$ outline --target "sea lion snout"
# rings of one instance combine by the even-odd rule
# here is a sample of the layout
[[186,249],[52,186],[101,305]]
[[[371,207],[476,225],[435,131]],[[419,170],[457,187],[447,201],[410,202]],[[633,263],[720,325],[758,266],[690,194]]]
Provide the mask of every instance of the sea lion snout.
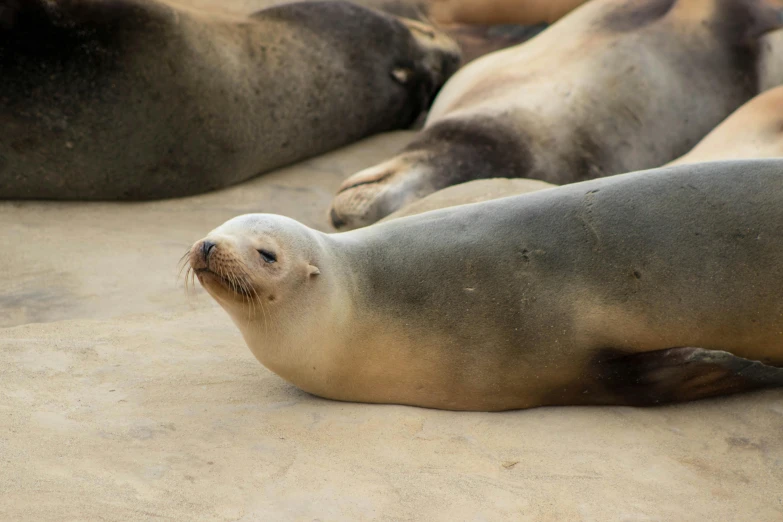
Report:
[[339,214],[335,210],[333,206],[330,210],[329,218],[334,228],[339,229],[345,227],[346,223]]
[[208,261],[210,253],[217,245],[213,241],[209,240],[203,240],[200,248],[203,259],[208,266]]
[[190,250],[189,259],[189,264],[193,270],[197,271],[209,268],[208,258],[217,245],[215,242],[207,239],[202,239],[193,245]]
[[431,169],[425,164],[419,161],[416,154],[394,159],[380,165],[358,172],[344,181],[333,202],[329,215],[332,225],[339,230],[348,230],[368,226],[412,201],[434,192],[437,188],[431,182]]
[[229,247],[218,239],[207,237],[195,243],[191,249],[189,258],[189,262],[192,269],[197,272],[210,271],[220,271],[226,265],[235,263],[234,254],[231,252]]
[[254,285],[245,260],[242,253],[237,249],[237,245],[229,238],[216,238],[208,236],[194,244],[190,251],[188,262],[191,270],[206,289],[228,295],[237,294],[245,298],[253,294]]

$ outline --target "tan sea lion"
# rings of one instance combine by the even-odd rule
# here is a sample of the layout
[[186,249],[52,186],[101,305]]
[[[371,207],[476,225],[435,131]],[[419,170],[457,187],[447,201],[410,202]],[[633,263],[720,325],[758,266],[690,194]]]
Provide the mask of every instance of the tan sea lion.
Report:
[[505,178],[492,178],[472,181],[451,186],[433,193],[421,199],[414,201],[380,220],[379,223],[390,220],[448,207],[479,202],[538,191],[557,186],[542,181],[522,178],[509,179]]
[[258,174],[350,143],[370,134],[409,126],[430,103],[434,94],[459,65],[459,53],[452,39],[424,24],[400,19],[346,2],[300,2],[265,9],[247,18],[195,11],[149,0],[12,0],[0,6],[0,198],[85,199],[150,199],[197,194],[240,182]]
[[422,132],[398,156],[347,178],[338,191],[330,213],[333,225],[339,229],[351,229],[372,223],[412,201],[447,186],[475,179],[494,177],[527,177],[560,184],[659,166],[684,154],[732,112],[759,92],[757,68],[759,36],[781,26],[780,9],[760,0],[594,0],[583,5],[525,44],[484,56],[461,69],[443,87],[431,109]]
[[650,405],[783,385],[783,213],[783,159],[703,163],[608,177],[496,200],[433,211],[344,233],[324,234],[283,216],[257,214],[234,217],[192,246],[189,265],[207,291],[226,310],[259,362],[305,391],[331,399],[376,403],[394,403],[455,410],[503,410],[548,405],[587,404]]
[[[696,145],[692,150],[665,166],[723,160],[742,159],[783,158],[783,85],[761,93],[740,107]],[[414,201],[382,219],[379,222],[447,207],[521,194],[555,186],[541,181],[522,178],[492,178],[472,181],[451,186]]]

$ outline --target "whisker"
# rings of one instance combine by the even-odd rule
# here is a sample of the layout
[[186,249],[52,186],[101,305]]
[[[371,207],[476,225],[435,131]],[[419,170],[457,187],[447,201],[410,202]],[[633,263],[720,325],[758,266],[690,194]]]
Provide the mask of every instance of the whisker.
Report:
[[[267,335],[269,327],[266,310],[262,298],[251,284],[247,283],[243,287],[247,294],[250,302],[252,303],[252,313],[255,318],[257,313],[255,305],[257,303],[264,320],[264,335]],[[242,278],[246,283],[250,278],[246,270],[242,269],[241,272]]]
[[[238,283],[243,292],[243,302],[247,302],[251,308],[251,316],[254,320],[257,314],[256,307],[256,302],[258,302],[260,308],[266,324],[266,315],[260,298],[254,300],[253,295],[258,296],[258,295],[254,288],[247,282],[248,278],[247,274],[243,269],[241,277],[235,275]],[[266,333],[266,325],[265,327],[265,335]]]
[[231,286],[229,281],[226,276],[225,273],[224,269],[222,265],[220,265],[216,268],[218,268],[218,275],[222,278],[227,282],[229,283],[229,286]]
[[269,326],[267,320],[267,315],[262,298],[254,288],[251,288],[252,291],[255,297],[255,299],[258,303],[261,310],[264,321],[264,328],[263,335],[268,337],[269,333]]
[[243,301],[250,305],[251,309],[251,317],[255,319],[256,311],[255,302],[252,297],[250,293],[251,289],[251,285],[247,281],[247,276],[243,271],[243,276],[239,282],[243,291]]
[[186,293],[192,298],[195,294],[196,287],[195,286],[195,271],[190,266],[186,272],[184,281]]
[[259,309],[263,320],[263,329],[264,335],[268,335],[271,326],[269,317],[262,297],[250,282],[250,276],[246,270],[242,267],[228,267],[221,265],[211,268],[217,274],[233,292],[242,296],[242,301],[250,306],[250,313],[253,318],[257,317]]
[[189,249],[179,260],[177,263],[178,271],[178,277],[182,275],[184,269],[191,267],[188,260],[191,250]]
[[[187,259],[192,251],[189,248],[177,262],[178,270],[176,278],[177,283],[182,277],[184,272],[184,286],[185,292],[188,296],[192,296],[191,289],[195,292],[195,274]],[[192,285],[188,284],[192,281]]]
[[[184,269],[184,288],[186,293],[188,293],[188,283],[190,275],[190,267]],[[177,276],[177,282],[183,276],[182,272],[182,268]]]
[[238,294],[242,294],[239,289],[238,284],[237,278],[232,270],[228,270],[228,277],[231,285],[234,292]]
[[183,265],[184,265],[184,263],[190,254],[192,249],[190,247],[181,257],[178,261],[178,266]]

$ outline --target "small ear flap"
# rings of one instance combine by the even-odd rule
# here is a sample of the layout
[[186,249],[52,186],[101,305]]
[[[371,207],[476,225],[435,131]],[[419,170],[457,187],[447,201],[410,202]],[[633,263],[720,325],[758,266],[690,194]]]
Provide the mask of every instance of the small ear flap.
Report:
[[413,72],[411,69],[403,67],[398,67],[393,70],[391,74],[394,79],[400,83],[404,85],[408,83],[413,76]]
[[308,265],[308,275],[311,276],[315,276],[320,274],[320,269],[317,267],[313,265]]

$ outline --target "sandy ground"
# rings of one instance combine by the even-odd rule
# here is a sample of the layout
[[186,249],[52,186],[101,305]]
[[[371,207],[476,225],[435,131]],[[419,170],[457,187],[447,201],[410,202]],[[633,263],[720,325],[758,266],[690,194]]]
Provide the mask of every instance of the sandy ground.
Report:
[[767,392],[653,409],[613,408],[547,408],[498,414],[441,412],[410,407],[338,403],[309,396],[278,378],[255,361],[225,313],[200,289],[188,298],[177,276],[176,263],[191,243],[228,218],[245,212],[284,213],[318,229],[328,230],[325,212],[334,190],[345,176],[393,154],[411,134],[403,132],[378,137],[224,191],[181,200],[136,204],[0,203],[0,381],[0,521],[243,520],[339,520],[724,521],[783,521],[783,392]]

